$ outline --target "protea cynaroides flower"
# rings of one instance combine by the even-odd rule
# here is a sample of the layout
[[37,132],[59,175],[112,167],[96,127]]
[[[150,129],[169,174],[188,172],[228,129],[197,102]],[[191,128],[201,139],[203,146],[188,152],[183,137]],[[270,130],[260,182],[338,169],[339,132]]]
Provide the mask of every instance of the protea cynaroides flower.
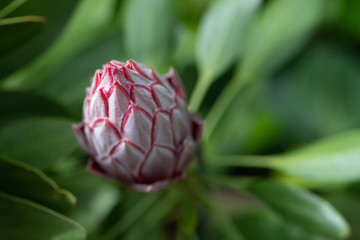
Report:
[[186,96],[181,81],[173,68],[165,77],[131,60],[126,63],[119,62],[114,60],[105,64],[102,70],[97,70],[92,80],[91,88],[87,88],[87,94],[83,107],[83,122],[72,125],[79,143],[90,158],[88,169],[92,172],[104,177],[120,181],[129,186],[140,191],[151,191],[159,189],[171,182],[184,178],[186,168],[193,156],[201,136],[202,126],[202,121],[188,113],[187,108]]

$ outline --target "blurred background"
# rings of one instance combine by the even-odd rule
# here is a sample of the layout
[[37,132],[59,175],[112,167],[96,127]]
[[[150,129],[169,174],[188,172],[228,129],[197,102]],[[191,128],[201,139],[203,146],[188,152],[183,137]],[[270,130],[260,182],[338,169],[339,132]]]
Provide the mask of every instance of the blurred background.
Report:
[[[39,233],[46,239],[57,236],[67,239],[85,239],[85,228],[88,239],[190,239],[228,239],[269,240],[338,239],[360,239],[360,110],[360,2],[356,0],[90,0],[46,1],[42,0],[0,0],[0,157],[0,234],[7,239],[38,239]],[[202,164],[195,163],[190,169],[189,182],[195,181],[205,193],[200,197],[190,191],[185,194],[176,187],[148,195],[127,191],[119,184],[103,180],[91,175],[84,170],[87,158],[78,145],[71,128],[72,123],[80,121],[85,90],[94,72],[111,59],[123,61],[133,59],[165,75],[172,65],[177,71],[186,88],[191,110],[199,112],[206,122],[201,152],[198,156]],[[29,223],[34,221],[48,224],[48,231]],[[16,235],[13,229],[22,229],[25,235]],[[330,212],[319,210],[328,207]]]

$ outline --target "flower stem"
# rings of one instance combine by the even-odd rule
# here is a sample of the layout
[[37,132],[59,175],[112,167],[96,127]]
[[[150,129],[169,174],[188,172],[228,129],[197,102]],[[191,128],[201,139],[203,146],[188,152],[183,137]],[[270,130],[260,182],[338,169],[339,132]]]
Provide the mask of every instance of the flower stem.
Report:
[[197,112],[205,96],[207,91],[209,88],[211,84],[211,78],[206,75],[202,75],[196,83],[195,87],[191,95],[191,97],[189,103],[189,110],[192,112]]
[[217,156],[213,156],[209,159],[208,164],[209,166],[214,167],[244,167],[265,168],[274,168],[275,165],[275,161],[277,161],[282,157],[276,155],[270,156],[260,156],[238,155],[219,155]]
[[216,205],[212,202],[210,197],[198,184],[194,183],[195,184],[186,184],[186,187],[184,186],[185,191],[190,191],[190,192],[202,205],[206,211],[210,216],[217,224],[218,229],[224,234],[225,239],[234,240],[240,240],[244,239],[242,235],[234,224]]
[[145,212],[146,212],[150,209],[152,209],[155,204],[159,199],[162,196],[158,193],[154,193],[146,195],[133,206],[129,211],[124,214],[122,218],[111,227],[102,237],[103,240],[112,240],[116,238],[116,237],[134,224],[139,219],[144,216]]
[[209,140],[215,129],[231,103],[238,93],[243,86],[245,86],[244,81],[239,81],[239,74],[235,74],[235,75],[225,88],[221,93],[214,105],[211,109],[207,117],[206,118],[206,122],[204,132],[204,137],[205,141]]

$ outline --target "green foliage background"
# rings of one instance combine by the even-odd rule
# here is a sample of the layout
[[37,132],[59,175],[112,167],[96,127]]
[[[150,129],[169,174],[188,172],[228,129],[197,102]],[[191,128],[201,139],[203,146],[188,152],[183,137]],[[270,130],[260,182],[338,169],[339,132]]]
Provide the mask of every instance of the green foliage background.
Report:
[[[360,239],[360,113],[358,105],[360,101],[360,4],[358,0],[104,0],[55,1],[36,0],[1,0],[0,8],[0,239],[10,240],[145,239],[194,239],[301,240]],[[145,194],[127,190],[119,183],[104,180],[85,172],[87,156],[80,150],[70,125],[81,120],[82,106],[85,91],[95,70],[111,59],[125,61],[131,58],[164,74],[171,66],[175,67],[183,81],[189,97],[189,109],[200,113],[206,121],[202,143],[195,160],[188,170],[188,178],[155,193]]]

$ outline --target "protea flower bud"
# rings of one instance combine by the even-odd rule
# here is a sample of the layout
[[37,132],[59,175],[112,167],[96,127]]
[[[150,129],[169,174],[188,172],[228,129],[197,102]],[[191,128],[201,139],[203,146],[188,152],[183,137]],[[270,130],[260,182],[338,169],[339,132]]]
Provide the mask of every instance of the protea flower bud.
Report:
[[87,94],[83,107],[83,122],[73,125],[78,141],[90,158],[88,169],[92,172],[106,178],[120,181],[127,185],[140,191],[151,191],[159,189],[171,182],[184,178],[186,168],[193,156],[201,135],[203,122],[190,115],[187,110],[186,96],[180,79],[173,68],[166,76],[161,76],[154,71],[132,60],[124,63],[113,60],[104,65],[103,70],[97,70],[92,80],[91,88],[87,88]]

